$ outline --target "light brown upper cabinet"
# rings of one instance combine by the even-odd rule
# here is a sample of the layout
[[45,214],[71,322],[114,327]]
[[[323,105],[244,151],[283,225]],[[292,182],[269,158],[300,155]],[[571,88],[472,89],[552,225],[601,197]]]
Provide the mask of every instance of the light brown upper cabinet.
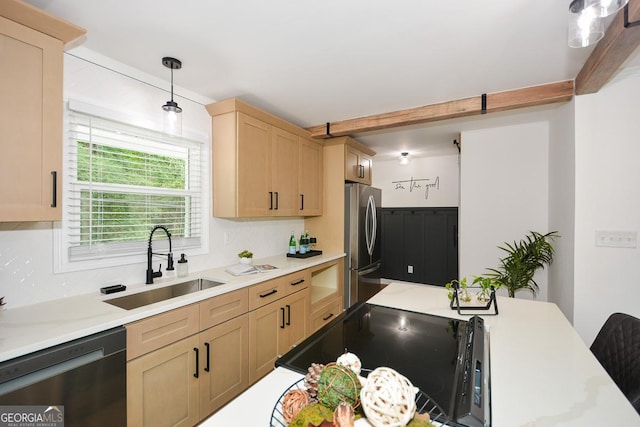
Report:
[[320,145],[309,139],[308,132],[237,99],[230,99],[205,106],[212,117],[212,138],[213,216],[227,218],[282,216],[288,217],[322,215],[322,150]]
[[299,197],[298,204],[298,214],[301,216],[309,216],[322,215],[323,211],[323,148],[321,144],[313,140],[300,137],[299,149],[298,186]]
[[2,136],[0,140],[0,180],[3,184],[0,188],[0,222],[60,220],[61,216],[62,150],[62,135],[63,121],[62,108],[63,52],[64,44],[83,35],[86,31],[57,18],[21,1],[3,0],[0,4],[0,42],[2,57],[0,64],[0,91],[2,98],[0,109]]
[[371,185],[372,181],[372,160],[373,154],[369,149],[358,142],[350,138],[346,138],[345,149],[345,180],[355,182]]

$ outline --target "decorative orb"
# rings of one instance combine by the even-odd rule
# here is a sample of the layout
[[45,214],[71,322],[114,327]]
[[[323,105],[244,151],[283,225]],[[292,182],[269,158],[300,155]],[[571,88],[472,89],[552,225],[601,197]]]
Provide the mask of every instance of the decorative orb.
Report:
[[305,390],[294,389],[286,393],[282,400],[282,412],[285,420],[288,423],[298,414],[301,409],[310,404],[310,398],[309,393]]
[[361,403],[367,419],[374,427],[405,427],[413,417],[416,410],[415,397],[417,390],[408,379],[391,368],[385,367],[379,367],[370,373],[361,392]]
[[362,365],[360,359],[354,353],[347,352],[338,357],[336,362],[338,365],[349,368],[357,375],[360,375]]
[[318,381],[317,398],[319,402],[334,411],[341,402],[346,402],[356,409],[360,404],[359,396],[362,386],[357,376],[351,369],[340,366],[335,363],[331,363],[326,365]]

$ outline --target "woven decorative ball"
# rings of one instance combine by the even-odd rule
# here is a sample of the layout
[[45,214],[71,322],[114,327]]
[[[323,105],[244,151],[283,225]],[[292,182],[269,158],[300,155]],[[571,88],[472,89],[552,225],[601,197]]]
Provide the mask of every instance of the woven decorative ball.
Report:
[[340,366],[335,363],[329,363],[323,370],[318,382],[318,393],[317,397],[319,402],[334,411],[341,402],[346,402],[354,408],[359,407],[360,403],[359,397],[362,386],[357,376],[351,369]]
[[298,414],[300,410],[311,403],[311,400],[309,394],[306,390],[294,389],[285,394],[282,400],[282,411],[284,419],[288,423]]
[[346,352],[337,358],[336,363],[341,366],[350,368],[356,375],[360,375],[362,365],[360,359],[354,353]]
[[361,393],[361,402],[368,422],[375,427],[399,427],[406,426],[413,417],[416,410],[415,397],[417,390],[408,379],[391,368],[385,367],[379,367],[369,374]]

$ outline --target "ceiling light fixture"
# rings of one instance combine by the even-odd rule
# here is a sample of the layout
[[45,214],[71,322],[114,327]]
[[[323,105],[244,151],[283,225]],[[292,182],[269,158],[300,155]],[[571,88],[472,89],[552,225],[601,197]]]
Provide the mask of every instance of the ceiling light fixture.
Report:
[[407,152],[402,152],[400,156],[400,163],[404,165],[408,164],[409,159],[408,157],[409,153]]
[[182,131],[182,121],[180,113],[182,112],[182,108],[178,106],[177,102],[174,101],[173,94],[173,70],[182,68],[182,64],[180,60],[170,57],[162,57],[162,64],[171,70],[171,100],[166,102],[162,107],[165,112],[167,113],[164,122],[165,131],[171,134],[180,135]]
[[573,0],[570,4],[569,8],[568,45],[572,48],[580,48],[589,46],[598,42],[604,35],[604,24],[598,12],[599,8],[595,5],[601,2],[598,0]]

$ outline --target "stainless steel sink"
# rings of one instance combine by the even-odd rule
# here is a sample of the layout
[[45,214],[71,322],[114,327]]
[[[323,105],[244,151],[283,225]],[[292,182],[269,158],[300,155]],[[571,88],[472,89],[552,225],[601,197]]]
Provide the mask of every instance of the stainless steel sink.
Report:
[[173,285],[151,289],[143,292],[138,293],[115,298],[103,301],[105,302],[124,309],[129,310],[195,292],[224,284],[223,282],[214,281],[205,279],[197,279]]

